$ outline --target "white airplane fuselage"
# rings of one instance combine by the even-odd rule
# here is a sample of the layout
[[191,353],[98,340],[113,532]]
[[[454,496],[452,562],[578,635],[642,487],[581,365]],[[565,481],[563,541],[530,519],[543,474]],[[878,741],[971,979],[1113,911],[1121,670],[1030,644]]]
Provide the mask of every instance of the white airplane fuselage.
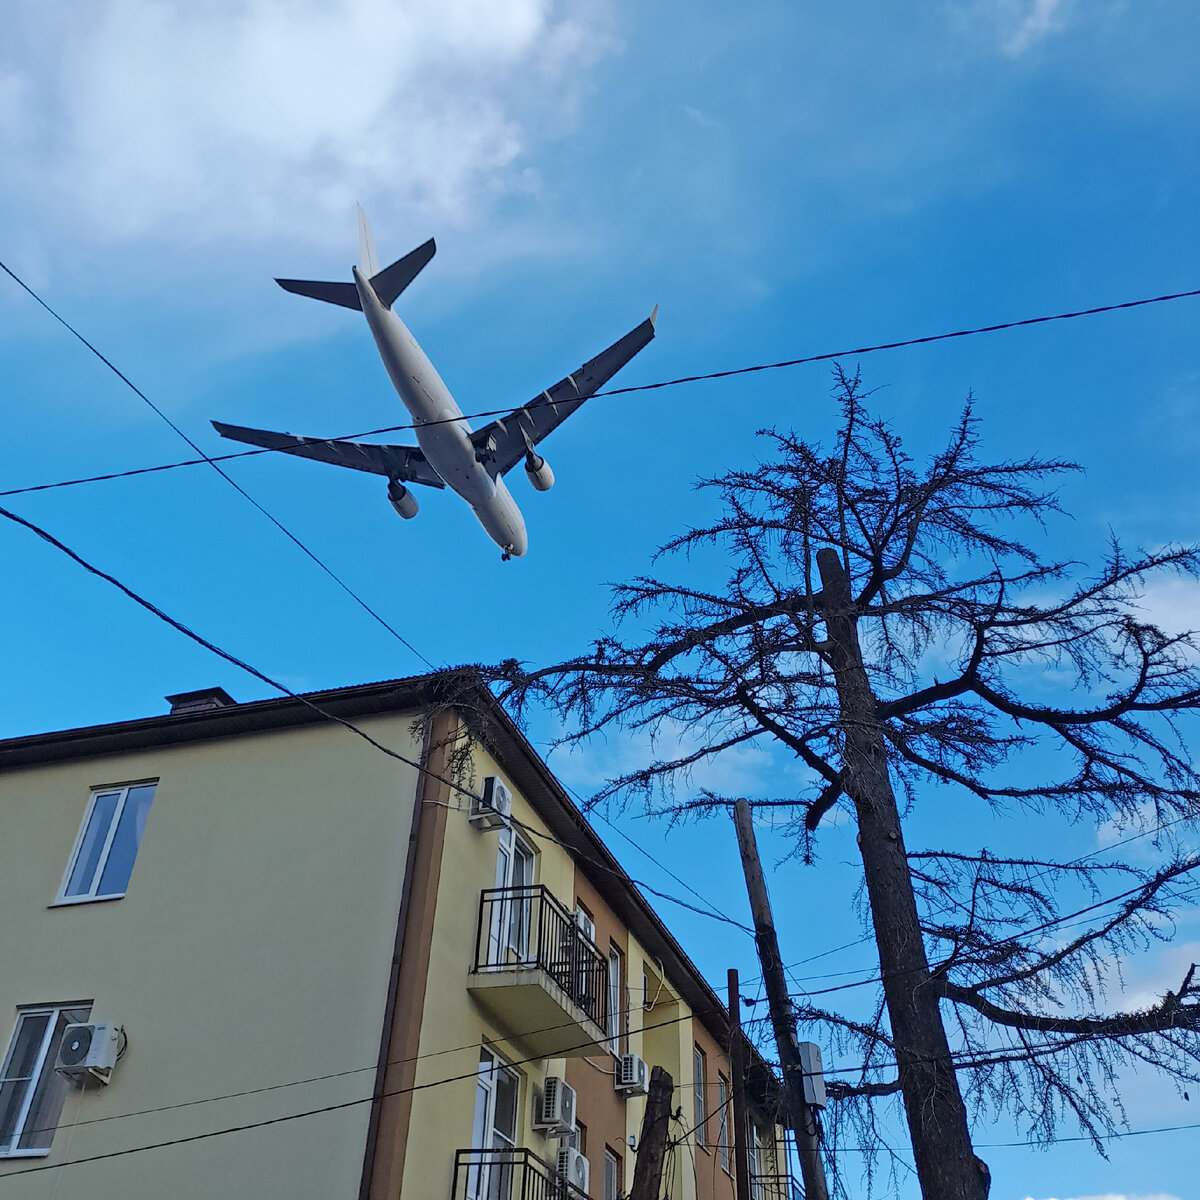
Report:
[[527,552],[527,534],[522,514],[502,478],[493,478],[476,456],[470,426],[443,381],[403,321],[379,301],[374,289],[356,267],[353,272],[363,311],[389,377],[413,420],[415,436],[425,458],[444,483],[469,504],[490,538],[507,553],[519,557]]

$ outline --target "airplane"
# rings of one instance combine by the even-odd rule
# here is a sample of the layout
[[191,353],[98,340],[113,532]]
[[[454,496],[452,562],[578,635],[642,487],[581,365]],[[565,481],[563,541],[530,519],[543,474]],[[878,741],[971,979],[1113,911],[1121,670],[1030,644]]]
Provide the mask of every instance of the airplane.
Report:
[[398,515],[411,520],[420,506],[407,485],[417,484],[439,489],[449,487],[469,504],[484,530],[501,549],[503,560],[525,555],[528,545],[524,518],[502,477],[524,459],[526,475],[535,491],[546,492],[554,485],[554,472],[535,447],[653,339],[658,310],[614,344],[520,408],[474,432],[434,367],[391,306],[436,253],[433,238],[383,270],[379,270],[371,227],[360,205],[358,209],[359,265],[352,268],[353,283],[279,279],[275,282],[290,292],[363,312],[389,377],[412,418],[417,446],[371,444],[335,439],[317,439],[212,422],[221,437],[387,477],[387,496]]

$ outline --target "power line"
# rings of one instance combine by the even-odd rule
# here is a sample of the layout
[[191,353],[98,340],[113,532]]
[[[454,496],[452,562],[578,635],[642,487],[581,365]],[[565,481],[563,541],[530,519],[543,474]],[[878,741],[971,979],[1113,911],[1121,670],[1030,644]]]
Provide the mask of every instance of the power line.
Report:
[[[306,696],[293,690],[192,630],[110,574],[93,565],[40,526],[0,506],[0,515],[29,530],[70,558],[89,573],[109,583],[143,608],[207,650],[284,694],[300,702],[324,719],[340,724],[378,750],[470,799],[478,799],[469,790],[381,743],[353,723],[322,708]],[[1133,894],[1142,889],[1137,887],[1027,930],[1017,931],[1013,937],[1041,931]],[[804,994],[808,996],[822,995],[881,982],[884,975],[877,974],[865,979],[822,989],[807,990]],[[583,854],[569,845],[518,822],[533,835],[563,846],[581,859],[612,873],[617,873],[614,869]],[[631,879],[635,884],[659,895],[665,894]],[[688,908],[695,907],[676,897],[668,897]],[[712,917],[716,915],[695,909],[699,914]],[[812,978],[834,977],[842,972]]]
[[[471,800],[479,799],[470,790],[381,743],[352,722],[326,710],[303,694],[297,692],[199,634],[111,575],[88,561],[43,528],[1,506],[0,515],[29,530],[67,556],[89,573],[107,582],[153,615],[212,653],[307,707],[322,718],[343,726],[379,751]],[[657,895],[716,920],[717,914],[706,913],[679,899],[632,878],[626,872],[595,859],[569,844],[513,818],[513,822],[531,835],[563,847],[579,860],[622,878]],[[722,918],[736,924],[731,918]]]
[[[634,385],[597,391],[589,399],[601,398],[662,389],[692,383],[717,380],[876,352],[1094,315],[1199,296],[1200,288],[1153,297],[924,336],[811,355],[797,358],[675,378],[642,385]],[[193,444],[200,458],[0,491],[0,498],[59,488],[113,480],[208,463],[212,464],[264,454],[285,452],[277,449],[262,448],[209,456]],[[410,423],[377,428],[335,438],[312,439],[316,442],[341,441],[417,429],[418,425]],[[420,423],[423,428],[464,419],[471,420],[509,415],[510,409],[478,410],[458,417]],[[60,318],[0,260],[0,267],[61,322]]]
[[34,300],[124,383],[205,462],[209,464],[222,478],[265,517],[365,611],[397,640],[431,669],[436,670],[435,665],[358,594],[313,551],[242,487],[215,461],[207,456],[197,443],[157,405],[119,368],[5,264],[0,260],[0,267]]
[[[74,1122],[76,1126],[100,1124],[252,1096],[377,1071],[378,1062],[366,1066],[313,1076],[174,1103],[107,1115]],[[398,1066],[479,1048],[481,1041],[477,1038],[472,1041],[451,1047],[388,1060],[386,1066]],[[578,1027],[578,1021],[569,1020],[552,1025],[489,1039],[494,1044],[520,1042],[530,1037]],[[24,1127],[23,1134],[51,1132],[59,1127],[55,1125],[41,1127]],[[632,1005],[619,1011],[619,1015],[629,1015],[641,1007]],[[695,1016],[708,1010],[696,1009],[690,1015]],[[643,1025],[643,1030],[657,1027]],[[676,1021],[686,1019],[679,1017],[670,1019]],[[609,1041],[607,1033],[603,1040]],[[631,1031],[639,1034],[642,1030]]]
[[[1053,1145],[1082,1142],[1122,1140],[1126,1138],[1200,1129],[1200,1122],[1144,1129],[1119,1131],[1109,1134],[1081,1135],[1051,1138],[1041,1141],[1028,1140],[975,1144],[976,1149],[1016,1148],[1040,1149],[1047,1145]],[[828,1153],[859,1153],[870,1154],[882,1151],[897,1153],[912,1153],[911,1147],[899,1147],[881,1144],[876,1146],[857,1146],[849,1147],[827,1146],[822,1148]]]
[[[126,1156],[137,1153],[205,1140],[229,1134],[267,1127],[327,1113],[344,1110],[383,1099],[409,1094],[449,1084],[478,1078],[479,1071],[477,1067],[472,1071],[391,1090],[352,1100],[234,1126],[154,1143],[145,1144],[62,1162],[45,1164],[13,1172],[0,1177],[0,1183],[23,1174],[41,1172]],[[700,1009],[644,1027],[643,1031],[670,1026],[693,1018]],[[513,1067],[544,1061],[544,1055],[536,1055],[510,1061],[506,1065]],[[590,1039],[573,1048],[606,1044],[610,1038],[605,1034],[600,1038]]]

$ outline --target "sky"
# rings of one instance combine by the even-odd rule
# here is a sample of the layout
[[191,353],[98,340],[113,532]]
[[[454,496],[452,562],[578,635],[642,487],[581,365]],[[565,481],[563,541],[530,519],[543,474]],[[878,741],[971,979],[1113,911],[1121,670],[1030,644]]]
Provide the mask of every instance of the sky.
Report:
[[[370,213],[382,262],[436,236],[439,254],[396,306],[467,413],[523,403],[660,307],[657,339],[613,382],[637,384],[1200,288],[1199,9],[1189,0],[863,0],[862,4],[611,0],[255,0],[96,0],[91,5],[6,0],[0,58],[0,257],[209,453],[226,452],[209,419],[329,437],[406,421],[358,315],[282,293],[272,277],[347,278],[357,253],[354,202]],[[714,511],[695,480],[756,461],[758,430],[776,425],[828,440],[838,423],[827,363],[595,400],[543,444],[558,481],[550,494],[513,486],[529,527],[529,556],[506,564],[459,500],[425,493],[417,519],[400,523],[375,478],[274,455],[234,462],[229,474],[435,665],[516,658],[546,664],[608,630],[608,585],[647,569],[656,546]],[[937,447],[970,391],[988,456],[1043,454],[1079,461],[1046,545],[1087,561],[1112,531],[1136,547],[1197,538],[1200,298],[849,359],[918,458]],[[294,690],[412,675],[426,667],[207,465],[0,498],[189,626]],[[164,713],[166,694],[219,684],[241,701],[272,695],[265,685],[207,654],[20,528],[0,527],[0,628],[6,631],[0,737]],[[0,491],[191,458],[189,447],[114,375],[5,276],[0,277]],[[1082,1145],[986,1148],[997,1200],[1197,1200],[1198,1130],[1112,1142],[1107,1162]],[[851,831],[827,827],[818,871],[787,859],[784,838],[762,830],[787,959],[798,962],[855,938]],[[715,822],[669,830],[631,810],[610,818],[645,854],[600,823],[633,876],[680,893],[666,868],[743,917],[746,903],[728,830]],[[756,974],[750,942],[734,929],[666,905],[664,913],[708,978]],[[962,817],[965,842],[1024,845],[1052,836],[1072,854],[1092,851],[1113,832],[1055,822],[1020,828],[979,811]],[[1158,996],[1200,952],[1200,917],[1184,913],[1171,944],[1125,965],[1130,998]],[[646,754],[638,740],[617,738],[549,761],[581,794]],[[1123,1080],[1131,1129],[1200,1122],[1199,1109],[1159,1080]],[[798,776],[790,763],[748,753],[716,764],[689,784],[760,794]],[[1147,595],[1146,608],[1171,629],[1195,623],[1198,588],[1177,582]],[[820,957],[800,975],[875,969],[869,945]],[[979,1145],[1022,1139],[1002,1120],[974,1129]],[[914,820],[908,844],[938,836],[937,812]],[[540,746],[556,729],[536,716],[530,732]]]

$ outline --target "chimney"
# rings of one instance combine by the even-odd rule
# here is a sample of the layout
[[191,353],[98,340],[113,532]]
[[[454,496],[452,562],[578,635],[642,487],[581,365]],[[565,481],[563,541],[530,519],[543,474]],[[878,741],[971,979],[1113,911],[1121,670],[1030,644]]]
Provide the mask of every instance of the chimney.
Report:
[[236,701],[223,689],[218,686],[164,697],[171,704],[170,715],[183,715],[236,706]]

